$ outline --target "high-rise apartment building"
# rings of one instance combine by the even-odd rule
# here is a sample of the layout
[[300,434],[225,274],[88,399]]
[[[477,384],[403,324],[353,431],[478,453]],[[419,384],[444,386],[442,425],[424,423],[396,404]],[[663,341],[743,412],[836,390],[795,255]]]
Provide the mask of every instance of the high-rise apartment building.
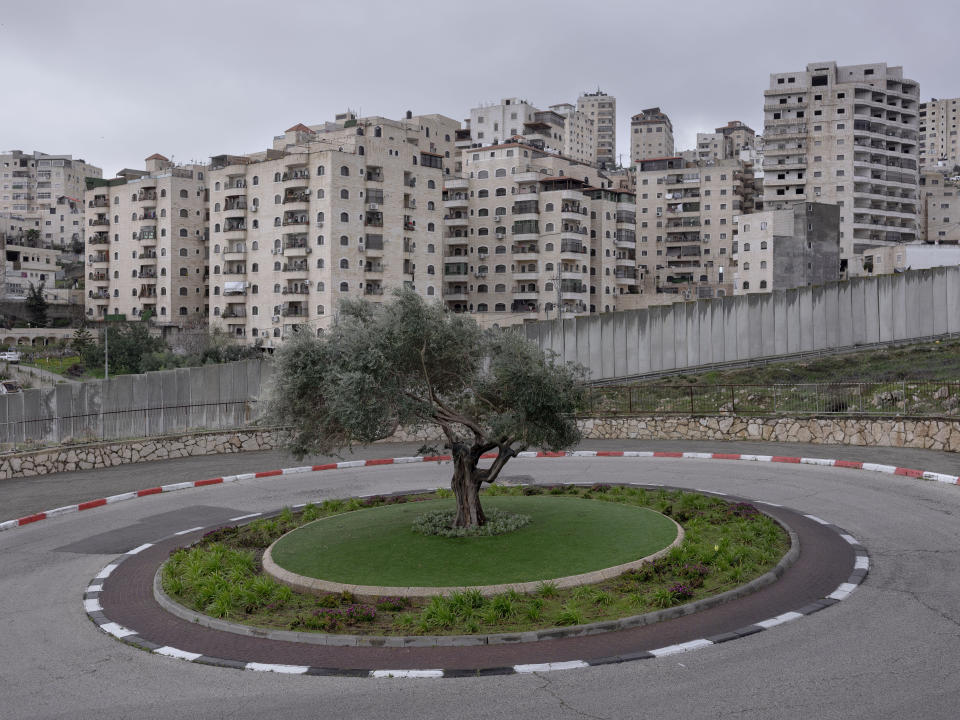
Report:
[[[641,161],[637,174],[637,208],[638,262],[647,264],[646,272],[652,276],[658,295],[693,299],[729,295],[733,290],[732,252],[743,216],[756,210],[760,186],[751,163],[733,159],[704,162],[689,162],[680,157]],[[665,303],[673,298],[663,297]]]
[[188,322],[205,319],[208,310],[207,285],[207,218],[206,167],[201,165],[176,166],[162,155],[154,154],[146,160],[146,171],[124,169],[112,180],[91,180],[84,195],[87,241],[86,254],[85,313],[88,320],[103,320],[106,315],[124,316],[128,319],[151,318],[154,324],[172,331]]
[[595,122],[596,142],[595,165],[601,169],[614,169],[619,165],[616,150],[616,98],[603,92],[598,89],[595,93],[584,93],[578,99],[576,109]]
[[767,292],[835,281],[839,279],[839,220],[840,210],[837,206],[820,203],[801,202],[780,210],[758,212],[740,217],[738,239],[734,244],[732,255],[737,264],[734,270],[734,294]]
[[724,126],[718,128],[712,133],[697,133],[697,160],[705,161],[710,160],[739,158],[741,152],[755,150],[755,132],[741,121],[730,121]]
[[546,153],[527,143],[508,143],[463,151],[463,168],[459,176],[445,178],[444,203],[448,210],[444,235],[443,296],[451,310],[473,313],[480,323],[505,325],[557,317],[559,309],[568,316],[636,307],[643,280],[637,269],[634,194],[617,186],[594,166]]
[[498,103],[472,108],[467,130],[470,136],[470,143],[457,143],[458,148],[480,147],[518,141],[532,145],[545,152],[562,155],[584,163],[592,164],[596,162],[597,134],[595,117],[569,103],[562,103],[550,106],[549,110],[541,110],[525,100],[517,98],[505,98]]
[[42,247],[68,246],[74,241],[84,241],[84,231],[81,207],[86,178],[102,178],[102,170],[70,155],[50,155],[37,151],[30,153],[14,150],[0,154],[0,217],[7,221],[8,231],[14,226],[24,233],[28,230],[36,230],[39,234],[39,242]]
[[918,239],[918,84],[903,77],[902,68],[879,63],[839,67],[835,62],[810,63],[804,71],[772,74],[769,89],[765,91],[764,170],[764,209],[781,209],[800,200],[840,205],[840,243],[841,273],[857,274],[860,264],[852,261],[854,255],[871,245],[913,242]]
[[919,158],[921,166],[931,167],[939,165],[951,170],[960,164],[960,135],[958,135],[958,116],[960,116],[960,98],[939,99],[935,98],[919,105]]
[[675,153],[672,124],[669,117],[661,111],[659,107],[653,107],[642,111],[631,118],[631,164],[636,167],[644,160],[673,157]]
[[440,299],[443,285],[444,220],[443,185],[456,161],[454,144],[459,122],[439,115],[411,116],[399,121],[379,117],[359,118],[347,112],[334,122],[312,127],[298,124],[275,138],[273,148],[250,156],[214,156],[210,174],[210,322],[247,341],[274,348],[294,331],[320,332],[328,325],[341,299],[362,297],[375,301],[387,300],[390,288],[411,287],[425,297]]
[[551,111],[564,118],[564,142],[562,154],[567,157],[585,164],[593,164],[596,160],[596,125],[595,120],[577,109],[573,104],[566,103],[549,106]]
[[920,177],[920,211],[919,216],[920,236],[926,243],[942,245],[947,244],[954,245],[960,243],[960,173],[954,174],[945,168],[923,168]]

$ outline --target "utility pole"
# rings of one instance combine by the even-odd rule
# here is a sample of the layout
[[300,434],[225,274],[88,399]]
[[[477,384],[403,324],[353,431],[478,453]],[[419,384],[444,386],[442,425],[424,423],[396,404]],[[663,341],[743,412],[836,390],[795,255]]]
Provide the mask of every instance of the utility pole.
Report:
[[109,380],[109,357],[108,336],[109,338],[108,329],[108,320],[106,314],[104,317],[104,339],[105,361],[105,380]]

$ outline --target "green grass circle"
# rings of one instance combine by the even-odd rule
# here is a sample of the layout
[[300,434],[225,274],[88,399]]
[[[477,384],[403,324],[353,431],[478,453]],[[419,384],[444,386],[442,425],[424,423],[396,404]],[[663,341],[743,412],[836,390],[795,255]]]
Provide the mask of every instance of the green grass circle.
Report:
[[454,507],[452,499],[416,502],[365,509],[324,518],[301,527],[280,539],[272,549],[273,560],[282,568],[304,576],[348,584],[384,586],[473,586],[534,581],[585,573],[637,560],[668,546],[677,536],[677,526],[667,517],[646,508],[595,500],[541,495],[483,497],[482,506],[530,515],[533,522],[515,532],[489,537],[448,538],[421,535],[412,530],[413,519],[421,513]]

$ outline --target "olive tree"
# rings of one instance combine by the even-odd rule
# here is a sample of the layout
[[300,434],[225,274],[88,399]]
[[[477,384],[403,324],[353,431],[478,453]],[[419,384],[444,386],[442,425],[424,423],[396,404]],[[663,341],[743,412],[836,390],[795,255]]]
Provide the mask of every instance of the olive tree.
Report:
[[[482,330],[471,317],[449,312],[439,303],[428,304],[411,290],[403,290],[389,303],[377,305],[364,301],[344,301],[334,324],[316,337],[304,330],[298,333],[277,352],[269,413],[273,422],[290,427],[288,447],[297,457],[335,452],[357,443],[368,443],[391,435],[400,426],[410,430],[438,429],[454,461],[451,487],[457,503],[456,527],[482,526],[486,520],[478,497],[482,483],[494,483],[507,461],[529,446],[554,451],[573,446],[581,437],[572,415],[582,402],[584,373],[580,367],[555,361],[517,332],[506,330]],[[496,455],[486,467],[480,467],[482,455]]]

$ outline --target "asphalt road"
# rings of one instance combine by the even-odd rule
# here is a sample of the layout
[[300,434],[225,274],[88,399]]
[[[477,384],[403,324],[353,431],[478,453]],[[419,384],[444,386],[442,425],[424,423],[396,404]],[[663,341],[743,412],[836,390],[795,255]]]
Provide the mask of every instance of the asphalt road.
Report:
[[[867,581],[844,602],[815,614],[753,636],[697,651],[653,660],[544,674],[441,680],[356,679],[274,675],[200,666],[139,651],[102,634],[86,617],[80,598],[90,579],[119,552],[196,523],[195,519],[263,510],[319,498],[447,484],[449,465],[384,466],[256,479],[143,498],[47,520],[0,534],[0,718],[445,718],[813,718],[956,718],[960,695],[960,488],[898,476],[816,466],[682,459],[566,458],[511,461],[503,473],[532,476],[541,481],[635,480],[722,491],[790,506],[842,526],[863,542],[872,557]],[[33,510],[75,500],[102,495],[105,482],[118,489],[290,465],[276,454],[264,453],[128,466],[93,473],[0,483],[0,516],[9,517],[9,497]],[[956,473],[959,463],[948,456],[891,449],[684,443],[682,449],[848,458]],[[676,448],[676,443],[617,443],[603,444],[605,449]],[[366,456],[408,455],[375,447]]]

